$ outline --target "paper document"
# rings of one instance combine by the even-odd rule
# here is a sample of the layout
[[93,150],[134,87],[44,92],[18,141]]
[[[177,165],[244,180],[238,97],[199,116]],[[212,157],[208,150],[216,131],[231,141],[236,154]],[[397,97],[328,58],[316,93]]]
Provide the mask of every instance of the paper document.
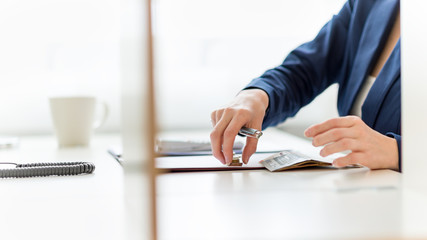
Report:
[[[184,156],[193,155],[212,155],[211,144],[209,141],[185,140],[170,140],[162,139],[156,141],[156,148],[155,150],[157,154],[168,156],[179,156],[186,155]],[[241,153],[244,145],[241,141],[235,141],[233,147],[233,151],[236,153]]]
[[161,170],[172,171],[186,171],[231,170],[266,169],[273,172],[299,168],[312,167],[318,166],[319,167],[329,167],[333,168],[332,165],[333,157],[327,158],[318,157],[315,159],[312,157],[293,150],[285,150],[273,154],[269,153],[256,153],[252,155],[247,165],[243,164],[242,166],[230,166],[224,165],[218,160],[212,156],[192,156],[170,157],[162,157],[156,158],[156,168]]
[[261,169],[266,169],[259,161],[272,155],[269,153],[257,153],[252,156],[248,164],[244,164],[241,166],[231,166],[223,165],[219,160],[212,156],[191,156],[169,157],[160,157],[156,158],[156,168],[161,170],[172,171],[202,171],[225,170],[238,170]]
[[[165,171],[175,172],[184,171],[213,171],[236,170],[263,169],[265,168],[273,172],[299,168],[312,167],[318,166],[321,167],[332,167],[332,162],[336,157],[323,158],[318,156],[316,157],[312,157],[293,150],[284,150],[273,154],[271,153],[256,153],[251,156],[248,164],[244,164],[241,166],[231,166],[223,165],[221,162],[211,155],[201,155],[197,156],[191,155],[183,156],[167,156],[157,157],[155,160],[157,169]],[[115,159],[122,163],[123,159],[121,153],[121,148],[118,152],[116,148],[110,148],[108,151]]]
[[[265,168],[273,172],[299,168],[312,167],[316,166],[323,167],[332,167],[332,161],[338,157],[343,156],[343,154],[335,154],[325,158],[322,157],[318,154],[319,150],[313,147],[301,148],[289,150],[259,151],[252,155],[248,163],[241,166],[230,166],[224,165],[212,155],[209,142],[201,142],[192,140],[188,141],[163,140],[156,142],[156,151],[160,156],[155,159],[156,168],[160,170],[176,172],[177,171],[204,171],[261,169]],[[122,151],[121,146],[109,147],[108,152],[121,163],[123,162]],[[236,141],[235,147],[240,148],[244,145]],[[240,154],[239,150],[235,150],[236,154]]]

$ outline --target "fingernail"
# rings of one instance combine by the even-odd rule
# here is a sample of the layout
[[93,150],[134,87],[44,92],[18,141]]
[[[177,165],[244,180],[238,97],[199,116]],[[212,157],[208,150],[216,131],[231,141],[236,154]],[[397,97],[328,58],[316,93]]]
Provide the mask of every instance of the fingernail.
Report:
[[332,163],[332,166],[338,168],[339,168],[339,167],[336,162],[335,159]]
[[226,158],[226,165],[227,165],[231,164],[231,160],[227,157]]
[[222,156],[217,155],[213,154],[213,156],[217,159],[223,164],[225,165],[225,158]]
[[317,137],[313,137],[312,143],[314,147],[318,147],[322,145],[317,141],[320,141],[316,139],[319,139]]
[[305,136],[308,137],[310,136],[310,129],[306,129],[304,133]]
[[226,157],[227,156],[223,156],[221,159],[221,163],[225,165],[227,164]]

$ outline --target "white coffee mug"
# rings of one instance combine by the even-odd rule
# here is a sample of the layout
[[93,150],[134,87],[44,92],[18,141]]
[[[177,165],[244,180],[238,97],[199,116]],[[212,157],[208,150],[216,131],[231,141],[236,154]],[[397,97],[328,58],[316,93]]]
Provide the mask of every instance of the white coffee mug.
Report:
[[58,142],[59,147],[81,146],[85,146],[89,145],[91,136],[94,129],[99,128],[105,121],[108,115],[108,107],[106,103],[102,102],[98,102],[101,107],[102,105],[102,111],[101,118],[96,121],[94,119],[97,102],[95,97],[89,96],[78,96],[74,97],[52,97],[49,99],[52,118],[54,127]]

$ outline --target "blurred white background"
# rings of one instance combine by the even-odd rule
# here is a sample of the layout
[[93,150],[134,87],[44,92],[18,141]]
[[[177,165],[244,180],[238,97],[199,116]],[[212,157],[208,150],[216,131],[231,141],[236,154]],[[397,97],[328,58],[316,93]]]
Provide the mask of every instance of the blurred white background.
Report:
[[[216,108],[227,103],[252,79],[259,76],[266,70],[280,64],[289,51],[306,41],[311,40],[322,26],[343,6],[345,0],[153,0],[154,20],[154,34],[156,59],[156,87],[159,127],[165,129],[210,128],[210,112]],[[0,77],[2,85],[0,89],[0,134],[37,134],[53,132],[47,97],[55,95],[94,95],[109,103],[112,112],[106,124],[99,131],[119,131],[120,97],[119,60],[120,0],[1,0],[0,5]],[[308,125],[336,116],[336,86],[333,86],[296,116],[283,125],[285,129],[298,132]]]
[[119,73],[119,0],[1,0],[0,5],[0,77],[2,85],[0,89],[0,134],[33,134],[53,132],[48,102],[48,96],[55,95],[94,95],[108,102],[111,108],[111,115],[103,130],[118,129]]

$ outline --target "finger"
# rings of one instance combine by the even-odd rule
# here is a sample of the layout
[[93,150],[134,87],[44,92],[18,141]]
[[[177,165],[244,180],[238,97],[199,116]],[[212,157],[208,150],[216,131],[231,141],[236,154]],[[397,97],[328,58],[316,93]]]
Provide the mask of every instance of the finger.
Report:
[[348,117],[343,117],[330,119],[322,123],[314,125],[306,129],[304,133],[306,137],[313,137],[319,134],[329,130],[333,128],[348,128],[353,126],[358,123],[357,122],[362,120],[359,117],[355,116],[346,116]]
[[222,164],[225,164],[225,158],[221,150],[222,142],[222,135],[219,130],[213,130],[210,135],[210,137],[212,152],[213,156],[219,160]]
[[246,144],[243,150],[242,156],[242,160],[244,164],[247,164],[249,160],[249,159],[256,151],[258,140],[259,139],[248,137],[247,136],[246,143]]
[[362,145],[360,141],[353,139],[349,138],[345,138],[338,141],[327,145],[320,151],[320,156],[325,157],[335,153],[338,153],[343,151],[350,150],[354,152],[356,151],[360,151],[362,149]]
[[215,126],[222,117],[224,110],[222,109],[218,109],[220,110],[217,110],[213,112],[212,112],[211,116],[211,120],[214,128]]
[[218,111],[215,111],[211,113],[211,121],[212,127],[215,127],[216,123],[216,112]]
[[343,167],[357,164],[364,165],[365,167],[366,161],[363,154],[358,152],[353,152],[343,157],[338,158],[333,161],[333,166],[338,167]]
[[226,164],[230,164],[233,158],[233,147],[235,139],[236,136],[239,130],[243,125],[245,123],[242,123],[237,120],[239,118],[233,118],[230,122],[227,127],[224,131],[222,142],[222,152],[225,158]]
[[221,163],[226,164],[226,159],[222,151],[223,139],[224,132],[231,119],[226,117],[224,117],[218,121],[210,135],[212,152],[214,157],[221,161]]
[[347,138],[357,138],[358,135],[356,131],[353,130],[353,128],[335,128],[328,131],[319,134],[314,137],[313,138],[312,144],[316,147],[325,145],[329,143],[336,142],[342,139]]

